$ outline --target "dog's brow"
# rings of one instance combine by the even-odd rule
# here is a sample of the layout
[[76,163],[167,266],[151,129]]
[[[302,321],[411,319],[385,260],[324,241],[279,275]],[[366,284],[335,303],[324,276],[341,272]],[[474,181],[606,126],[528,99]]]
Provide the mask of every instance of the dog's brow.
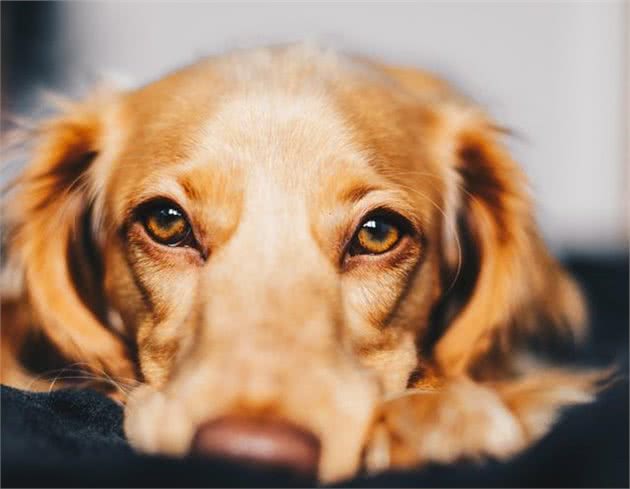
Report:
[[382,187],[375,185],[367,183],[360,183],[348,187],[341,191],[339,195],[340,202],[353,204],[362,200],[365,196],[371,192],[378,190],[382,190]]
[[197,200],[201,197],[198,189],[189,175],[185,175],[178,178],[178,182],[181,187],[186,195],[190,200]]
[[201,167],[184,169],[174,178],[186,197],[190,201],[199,201],[208,198],[210,194],[215,196],[225,194],[229,187],[237,186],[237,174],[233,169],[227,172],[223,172],[216,168],[211,172]]

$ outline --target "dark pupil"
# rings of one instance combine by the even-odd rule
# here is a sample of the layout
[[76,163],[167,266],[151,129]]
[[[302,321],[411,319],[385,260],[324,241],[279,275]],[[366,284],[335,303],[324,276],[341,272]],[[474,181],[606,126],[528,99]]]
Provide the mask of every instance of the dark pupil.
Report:
[[381,220],[368,220],[363,226],[370,234],[371,238],[375,241],[383,242],[386,241],[389,236],[392,226],[385,221]]
[[181,213],[175,209],[171,208],[161,209],[157,212],[156,219],[157,223],[160,227],[167,228],[171,227],[175,222],[181,218]]

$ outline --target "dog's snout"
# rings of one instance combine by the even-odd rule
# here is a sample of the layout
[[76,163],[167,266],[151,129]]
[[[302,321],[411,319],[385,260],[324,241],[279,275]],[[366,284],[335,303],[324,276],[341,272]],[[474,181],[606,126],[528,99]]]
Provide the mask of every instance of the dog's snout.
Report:
[[300,478],[316,479],[320,453],[320,442],[314,434],[288,422],[275,419],[268,419],[228,416],[207,422],[200,426],[194,437],[191,448],[193,454],[208,457],[221,459],[244,464],[260,469],[282,470]]

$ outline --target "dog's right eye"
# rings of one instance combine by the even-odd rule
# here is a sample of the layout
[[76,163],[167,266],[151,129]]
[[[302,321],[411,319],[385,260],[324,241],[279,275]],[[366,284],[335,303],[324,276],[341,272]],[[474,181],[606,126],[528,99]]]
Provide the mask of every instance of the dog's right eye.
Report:
[[155,241],[161,244],[172,246],[179,246],[185,244],[190,236],[191,232],[191,227],[183,212],[178,207],[173,204],[167,203],[162,203],[153,205],[146,209],[142,216],[142,223],[148,235]]

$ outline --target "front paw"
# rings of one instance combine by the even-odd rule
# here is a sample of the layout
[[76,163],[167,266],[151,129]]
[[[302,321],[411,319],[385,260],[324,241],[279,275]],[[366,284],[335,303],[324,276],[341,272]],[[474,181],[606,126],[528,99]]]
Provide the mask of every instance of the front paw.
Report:
[[466,379],[450,382],[438,390],[411,389],[385,402],[366,449],[364,462],[368,473],[389,469],[416,466],[429,462],[449,463],[461,459],[479,459],[483,457],[507,458],[526,446],[526,436],[519,422],[495,391]]

